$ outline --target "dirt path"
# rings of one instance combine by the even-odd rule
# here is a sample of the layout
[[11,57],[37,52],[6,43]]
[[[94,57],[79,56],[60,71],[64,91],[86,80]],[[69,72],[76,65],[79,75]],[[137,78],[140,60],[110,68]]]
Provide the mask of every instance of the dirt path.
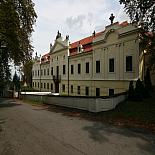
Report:
[[97,122],[93,122],[74,117],[65,116],[60,113],[53,112],[49,111],[44,107],[35,107],[25,103],[18,101],[0,99],[0,155],[65,155],[81,155],[81,154],[98,155],[151,155],[155,154],[155,135],[145,131],[136,131],[136,129],[124,129],[118,128],[108,125],[102,124]]

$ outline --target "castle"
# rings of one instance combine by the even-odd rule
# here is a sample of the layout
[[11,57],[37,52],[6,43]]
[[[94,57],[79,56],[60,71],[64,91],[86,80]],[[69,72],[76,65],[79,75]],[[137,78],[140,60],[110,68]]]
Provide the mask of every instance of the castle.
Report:
[[125,21],[126,22],[121,23],[117,22],[110,25],[106,26],[104,30],[96,33],[95,30],[92,35],[72,43],[69,42],[69,35],[63,40],[61,33],[58,31],[53,47],[50,43],[50,51],[46,54],[41,57],[36,56],[34,60],[33,71],[32,70],[33,78],[33,89],[40,91],[48,91],[61,94],[59,95],[82,96],[110,96],[119,93],[127,91],[131,80],[136,81],[138,78],[143,79],[144,75],[144,52],[141,50],[139,40],[138,41],[139,30],[136,26]]

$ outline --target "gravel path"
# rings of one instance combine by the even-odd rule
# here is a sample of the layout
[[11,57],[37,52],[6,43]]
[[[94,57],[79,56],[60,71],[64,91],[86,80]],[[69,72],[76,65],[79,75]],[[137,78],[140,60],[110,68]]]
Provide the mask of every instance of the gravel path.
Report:
[[83,154],[94,155],[155,155],[155,135],[151,133],[142,130],[132,129],[125,129],[117,128],[113,126],[102,124],[97,122],[93,122],[82,119],[75,117],[64,116],[60,113],[52,112],[44,107],[38,107],[27,104],[20,101],[9,100],[5,99],[0,99],[0,155],[79,155]]

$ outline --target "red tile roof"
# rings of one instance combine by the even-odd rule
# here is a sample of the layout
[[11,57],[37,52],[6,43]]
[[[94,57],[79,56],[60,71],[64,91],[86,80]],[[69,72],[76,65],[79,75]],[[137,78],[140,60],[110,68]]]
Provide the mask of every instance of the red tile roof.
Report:
[[123,22],[119,24],[120,26],[125,27],[129,25],[130,24],[126,21]]
[[82,45],[84,45],[92,43],[93,39],[101,34],[103,32],[98,32],[100,33],[96,33],[95,36],[90,36],[85,38],[72,43],[73,44],[70,44],[71,49],[74,48],[78,47],[79,43]]
[[47,53],[43,55],[42,58],[45,57],[50,56],[49,53]]
[[80,40],[75,42],[71,44],[70,45],[70,55],[72,56],[77,54],[77,48],[79,44],[83,46],[83,48],[84,52],[88,52],[92,51],[92,45],[93,39],[102,34],[104,32],[98,32],[100,33],[95,33],[95,36],[93,36],[93,35]]
[[[77,41],[70,44],[70,55],[72,56],[77,54],[77,48],[80,43],[83,47],[84,52],[88,52],[92,51],[92,45],[93,39],[99,36],[104,33],[104,31],[100,31],[102,32],[95,33],[95,36],[93,35],[82,39]],[[50,60],[50,56],[49,53],[46,54],[42,56],[43,61],[41,62],[46,62]],[[123,22],[119,24],[121,27],[125,27],[129,25],[130,24],[126,21]],[[115,23],[113,24],[115,24],[119,23],[117,22]]]
[[41,63],[45,63],[50,61],[50,57],[49,53],[46,54],[41,57]]
[[89,37],[82,39],[71,44],[70,45],[71,49],[74,48],[78,47],[79,43],[82,45],[88,44],[92,42],[93,36],[89,36]]

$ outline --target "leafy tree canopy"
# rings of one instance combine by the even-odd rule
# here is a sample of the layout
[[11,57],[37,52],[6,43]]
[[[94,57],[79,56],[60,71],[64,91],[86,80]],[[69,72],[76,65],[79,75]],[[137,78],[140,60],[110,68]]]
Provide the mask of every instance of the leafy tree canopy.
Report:
[[33,60],[27,60],[22,66],[21,71],[22,71],[24,75],[22,77],[23,82],[25,82],[29,85],[27,86],[32,86],[32,68],[34,63]]
[[138,24],[141,28],[141,30],[139,38],[141,41],[141,47],[142,49],[147,51],[150,56],[150,67],[154,67],[155,65],[155,0],[119,0],[120,4],[124,4],[124,5],[126,12],[129,16],[131,20],[131,22],[137,22]]
[[9,80],[10,79],[10,75],[9,62],[13,60],[13,61],[15,65],[19,65],[27,60],[31,59],[33,49],[30,38],[33,31],[33,25],[35,24],[37,16],[34,9],[34,3],[30,0],[0,0],[0,71],[1,69],[0,78],[0,87],[3,88],[6,86],[5,82]]
[[19,91],[20,87],[20,79],[16,72],[15,73],[13,77],[13,83],[15,87],[15,90],[18,91]]
[[137,22],[146,30],[153,31],[155,30],[155,0],[120,0],[120,4],[124,4],[125,5],[125,9],[130,18],[132,22],[136,21]]
[[8,55],[8,58],[14,60],[14,63],[17,64],[22,61],[31,57],[32,51],[32,47],[30,39],[31,35],[33,31],[33,26],[36,20],[37,16],[34,9],[34,3],[30,0],[1,0],[0,3],[0,43],[4,42],[5,43]]

